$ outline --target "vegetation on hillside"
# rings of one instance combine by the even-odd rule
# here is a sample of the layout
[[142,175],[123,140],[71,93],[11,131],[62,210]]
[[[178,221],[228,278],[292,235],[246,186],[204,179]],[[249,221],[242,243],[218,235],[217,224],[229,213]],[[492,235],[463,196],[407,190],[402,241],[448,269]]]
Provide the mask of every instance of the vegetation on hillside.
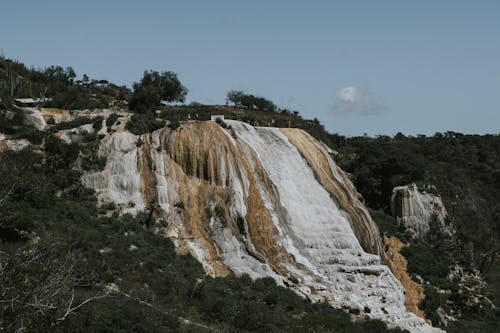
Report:
[[[374,138],[366,137],[347,138],[338,136],[331,136],[337,143],[332,147],[339,151],[338,161],[342,168],[350,173],[357,188],[363,195],[368,206],[377,210],[373,217],[387,234],[395,234],[404,240],[406,235],[394,227],[398,224],[390,214],[389,207],[392,189],[396,186],[412,183],[434,185],[442,197],[449,214],[447,222],[457,231],[452,239],[437,229],[431,230],[427,238],[413,243],[402,251],[408,261],[408,269],[415,277],[419,276],[430,283],[426,288],[426,298],[421,306],[436,326],[444,324],[438,312],[451,313],[461,319],[447,327],[448,332],[493,332],[499,330],[498,324],[500,313],[489,306],[485,300],[470,301],[477,295],[471,294],[471,290],[490,297],[495,304],[500,304],[500,264],[498,260],[500,253],[500,154],[500,135],[465,135],[453,132],[447,132],[428,137],[423,136],[411,137],[399,134],[394,137],[382,136]],[[468,275],[478,273],[488,282],[488,286],[478,286],[475,279],[460,281],[448,276],[458,263]]]
[[127,129],[134,134],[138,135],[142,134],[156,130],[165,126],[165,121],[155,118],[152,114],[148,113],[143,114],[139,113],[133,115],[127,123],[126,126]]
[[44,69],[29,68],[23,63],[6,58],[0,56],[0,99],[3,104],[12,105],[15,98],[45,98],[50,99],[41,106],[68,109],[87,109],[104,108],[108,107],[113,103],[127,100],[130,95],[129,89],[124,86],[120,86],[110,83],[105,80],[91,80],[85,73],[79,81],[75,72],[71,67],[64,68],[60,66],[51,66]]

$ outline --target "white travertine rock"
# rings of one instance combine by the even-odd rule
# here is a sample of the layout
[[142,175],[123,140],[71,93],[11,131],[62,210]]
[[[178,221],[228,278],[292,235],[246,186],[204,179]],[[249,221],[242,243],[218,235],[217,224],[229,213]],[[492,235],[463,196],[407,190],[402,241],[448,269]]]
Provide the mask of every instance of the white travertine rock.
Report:
[[86,124],[78,127],[67,130],[64,130],[60,137],[61,140],[68,144],[73,143],[80,143],[83,139],[84,134],[89,133],[93,133],[94,131],[93,124]]
[[446,230],[445,223],[447,213],[440,196],[425,190],[420,191],[415,183],[410,185],[395,187],[392,194],[391,201],[391,209],[393,216],[397,218],[398,223],[402,225],[412,238],[423,238],[429,231],[432,223],[437,223],[440,230]]
[[18,151],[22,150],[27,147],[30,146],[30,142],[26,139],[8,139],[4,141],[6,148],[14,151]]
[[136,145],[137,137],[129,132],[118,132],[103,139],[100,149],[100,154],[107,157],[107,163],[103,171],[88,173],[83,176],[82,180],[85,185],[96,190],[99,196],[100,202],[113,202],[125,212],[134,214],[145,209],[144,203],[141,194],[141,178],[137,166],[137,150]]
[[32,126],[38,129],[39,130],[43,130],[45,129],[47,125],[45,120],[41,112],[35,109],[29,109],[24,110],[24,117],[23,121],[25,125]]
[[[367,251],[353,229],[359,221],[340,206],[351,205],[350,210],[363,217],[366,232],[373,233],[368,239],[379,237],[377,228],[358,199],[353,185],[337,166],[326,149],[318,149],[321,144],[310,137],[304,144],[320,154],[322,162],[313,168],[301,150],[289,140],[288,133],[276,128],[253,127],[236,121],[226,120],[229,127],[225,129],[212,122],[185,123],[176,132],[166,128],[139,136],[134,135],[121,129],[103,138],[99,154],[108,158],[104,171],[85,174],[82,179],[84,185],[96,189],[101,203],[115,202],[122,212],[136,213],[148,209],[167,222],[166,233],[180,251],[189,252],[201,262],[206,272],[211,275],[248,274],[253,278],[270,277],[314,301],[325,300],[336,307],[356,308],[370,317],[383,320],[391,327],[401,327],[415,333],[440,332],[412,313],[406,311],[404,289],[378,255]],[[334,199],[331,188],[337,188],[344,192]],[[327,181],[333,185],[328,189],[321,183]]]

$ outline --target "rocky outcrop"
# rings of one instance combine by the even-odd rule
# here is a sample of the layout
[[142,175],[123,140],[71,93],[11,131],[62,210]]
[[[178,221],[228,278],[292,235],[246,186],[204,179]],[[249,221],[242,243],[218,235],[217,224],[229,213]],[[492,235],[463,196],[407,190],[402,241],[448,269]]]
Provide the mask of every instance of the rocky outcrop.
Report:
[[391,209],[392,215],[396,218],[398,222],[405,230],[411,238],[415,239],[424,237],[428,233],[432,225],[442,231],[446,231],[445,221],[447,213],[440,196],[435,194],[435,190],[432,186],[420,191],[415,183],[410,185],[394,187],[391,200]]
[[[123,213],[147,212],[157,220],[164,220],[164,234],[171,238],[180,253],[190,253],[202,263],[206,272],[211,275],[248,274],[253,278],[269,276],[313,301],[324,300],[336,307],[356,308],[368,317],[383,319],[391,326],[406,328],[413,332],[439,332],[413,313],[406,311],[404,289],[382,260],[383,248],[378,230],[349,179],[336,165],[328,149],[302,130],[253,127],[236,121],[226,121],[228,127],[224,128],[213,122],[197,122],[185,123],[175,131],[165,128],[140,136],[119,129],[103,138],[99,155],[108,157],[104,171],[85,174],[81,180],[97,192],[101,203],[114,202]],[[146,224],[153,223],[146,217]]]
[[15,151],[19,151],[24,149],[29,146],[30,146],[30,142],[26,139],[6,139],[5,141],[4,139],[0,145],[4,147],[3,149],[7,149]]
[[67,110],[50,108],[23,108],[24,117],[23,119],[23,123],[28,126],[31,126],[39,130],[45,130],[49,122],[56,123],[73,119],[73,115]]

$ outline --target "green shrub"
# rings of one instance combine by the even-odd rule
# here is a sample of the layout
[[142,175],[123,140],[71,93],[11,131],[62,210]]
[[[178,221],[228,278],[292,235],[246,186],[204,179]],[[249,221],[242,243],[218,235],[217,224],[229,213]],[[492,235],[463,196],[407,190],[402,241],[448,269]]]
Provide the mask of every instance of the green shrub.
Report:
[[179,128],[180,127],[180,123],[179,120],[175,119],[173,120],[168,124],[170,125],[168,125],[171,130],[175,130]]
[[[51,133],[55,133],[62,130],[65,130],[79,127],[83,125],[90,124],[94,124],[95,121],[96,120],[88,117],[78,117],[73,120],[69,121],[61,122],[51,127],[47,132]],[[102,122],[102,117],[101,120]]]
[[174,207],[184,210],[185,208],[184,202],[180,201],[176,202],[176,204],[175,202]]
[[101,130],[103,122],[103,118],[102,116],[98,116],[94,118],[92,122],[93,126],[93,128],[96,133]]
[[375,223],[378,225],[382,234],[386,234],[388,236],[396,236],[402,238],[402,234],[399,229],[397,223],[396,219],[390,215],[389,215],[382,210],[381,209],[377,210],[369,209],[370,214]]
[[403,248],[401,251],[402,255],[408,260],[408,271],[412,273],[420,275],[425,279],[436,285],[440,285],[445,283],[451,263],[450,259],[446,254],[446,252],[441,251],[437,248],[433,248],[427,245],[421,243],[417,243]]
[[146,133],[151,132],[160,128],[164,127],[166,121],[156,119],[155,117],[149,114],[134,114],[128,122],[127,121],[126,127],[129,131],[136,135],[138,135]]
[[437,312],[438,308],[446,309],[447,305],[448,295],[439,292],[436,288],[432,286],[428,285],[424,286],[425,290],[425,297],[421,304],[422,310],[426,313],[426,317],[432,321],[433,325],[441,326],[442,324],[440,317]]
[[108,132],[111,132],[111,129],[114,124],[116,121],[120,116],[120,115],[116,113],[111,113],[106,120],[106,124]]
[[67,144],[63,141],[56,137],[51,135],[46,138],[44,146],[45,151],[47,160],[46,161],[47,165],[55,170],[62,169],[66,169],[70,167],[75,161],[79,154],[80,146],[76,143]]

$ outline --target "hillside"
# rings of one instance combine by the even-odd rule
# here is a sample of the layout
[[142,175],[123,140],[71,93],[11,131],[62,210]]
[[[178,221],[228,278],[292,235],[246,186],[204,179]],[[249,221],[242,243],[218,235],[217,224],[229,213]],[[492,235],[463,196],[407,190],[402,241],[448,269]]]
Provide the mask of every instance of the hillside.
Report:
[[[400,134],[392,138],[384,136],[373,138],[360,137],[343,139],[335,147],[340,152],[338,164],[351,173],[354,182],[369,206],[378,211],[373,214],[381,222],[380,227],[387,235],[397,235],[402,239],[407,239],[412,244],[403,251],[409,262],[409,269],[415,278],[422,278],[431,283],[426,288],[427,297],[423,304],[424,309],[436,324],[444,321],[443,313],[456,313],[463,319],[451,324],[458,326],[457,331],[494,331],[483,326],[486,319],[497,320],[494,314],[484,310],[484,304],[469,294],[474,289],[484,295],[488,295],[497,306],[500,302],[499,265],[500,213],[499,199],[500,177],[500,135],[465,135],[460,133],[448,132],[429,136],[408,137]],[[431,238],[411,240],[399,229],[395,228],[395,220],[390,214],[391,195],[394,187],[415,182],[422,187],[433,185],[431,191],[441,195],[448,214],[446,222],[455,232],[452,238],[436,230]],[[463,270],[460,276],[449,277],[457,263]],[[467,291],[456,290],[459,284],[466,285]],[[487,285],[476,279],[471,276],[479,276],[486,281]]]
[[0,57],[0,100],[9,105],[14,104],[14,99],[21,98],[49,98],[42,106],[54,108],[77,109],[86,109],[105,108],[114,105],[118,105],[130,96],[130,90],[124,86],[120,86],[110,83],[106,80],[90,79],[85,73],[80,80],[77,79],[75,71],[70,67],[64,68],[60,66],[51,66],[44,69],[29,68],[20,62],[6,58]]
[[[402,314],[412,311],[449,332],[495,332],[498,328],[499,278],[499,240],[500,136],[494,135],[476,136],[450,132],[429,137],[386,136],[348,138],[326,132],[319,120],[305,120],[295,111],[204,105],[160,106],[159,120],[152,114],[131,113],[126,108],[130,90],[106,83],[76,81],[71,69],[36,70],[3,58],[0,82],[3,104],[0,108],[0,239],[2,298],[0,326],[8,331],[23,328],[29,331],[134,331],[349,332],[386,332],[385,322],[417,331]],[[432,206],[422,208],[429,218],[425,234],[414,236],[394,211],[396,187],[418,205],[420,200],[441,200],[447,212],[438,224]],[[15,97],[38,97],[42,92],[54,98],[43,108],[18,108],[13,105]],[[224,115],[228,121],[206,122],[213,114]],[[407,289],[405,296],[393,273]],[[375,292],[372,276],[379,276]],[[414,182],[420,189],[403,187]]]
[[[383,322],[368,319],[352,322],[347,310],[336,310],[321,302],[315,304],[278,284],[273,278],[250,279],[249,275],[218,277],[206,275],[201,264],[188,255],[178,255],[171,241],[161,234],[173,221],[160,219],[156,214],[152,217],[147,210],[134,216],[123,212],[123,207],[110,202],[98,205],[96,195],[78,180],[82,175],[103,170],[104,164],[97,159],[96,143],[102,140],[96,131],[107,130],[105,119],[94,116],[48,126],[47,130],[37,134],[33,145],[19,151],[11,150],[13,140],[7,138],[1,158],[1,226],[2,295],[1,318],[0,326],[8,331],[21,328],[28,331],[85,331],[108,332],[130,330],[141,332],[290,332],[387,332]],[[34,128],[27,130],[24,125],[16,124],[15,120],[23,119],[20,110],[13,119],[11,133],[37,132]],[[76,125],[95,130],[75,136],[69,134]],[[174,203],[177,214],[189,209],[187,200]],[[120,120],[115,119],[115,123],[110,125],[111,131],[118,130]],[[68,137],[78,138],[79,143],[64,143]],[[140,210],[139,206],[128,201],[124,203],[132,209]],[[351,309],[352,313],[360,318],[359,310]]]

